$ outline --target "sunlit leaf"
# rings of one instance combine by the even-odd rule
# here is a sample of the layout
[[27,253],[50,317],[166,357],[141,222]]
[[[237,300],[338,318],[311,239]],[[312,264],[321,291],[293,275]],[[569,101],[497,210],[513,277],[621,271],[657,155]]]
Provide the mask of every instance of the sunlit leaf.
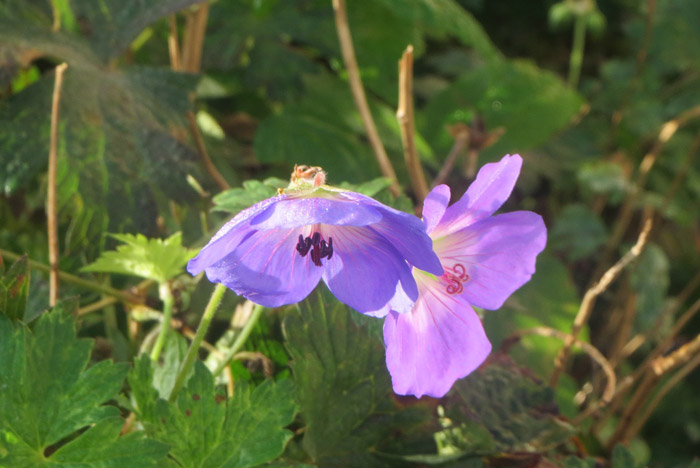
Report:
[[181,246],[181,233],[176,233],[166,239],[149,239],[140,234],[135,235],[127,234],[111,234],[116,239],[124,243],[118,246],[116,251],[106,251],[93,263],[81,269],[87,272],[109,272],[137,276],[154,280],[162,283],[182,273],[185,265],[196,252]]
[[150,358],[143,356],[136,362],[129,379],[138,408],[140,418],[150,436],[171,446],[169,456],[184,468],[253,467],[274,459],[282,453],[292,433],[284,428],[292,421],[296,411],[292,381],[284,380],[275,383],[269,379],[253,390],[245,382],[237,382],[234,396],[230,399],[215,389],[212,375],[201,362],[196,362],[194,372],[174,404],[156,398],[156,391],[151,385],[153,375]]
[[[117,407],[102,405],[116,396],[120,389],[128,369],[127,365],[104,361],[87,368],[92,346],[92,340],[77,338],[73,320],[64,313],[54,311],[42,315],[36,322],[31,332],[26,326],[13,327],[7,319],[0,315],[0,465],[13,467],[74,466],[83,461],[97,467],[117,467],[121,461],[135,467],[154,466],[167,452],[161,443],[144,440],[141,433],[120,439],[119,433],[123,423]],[[46,456],[48,447],[59,448],[55,453]],[[67,444],[60,446],[68,437],[73,438]]]

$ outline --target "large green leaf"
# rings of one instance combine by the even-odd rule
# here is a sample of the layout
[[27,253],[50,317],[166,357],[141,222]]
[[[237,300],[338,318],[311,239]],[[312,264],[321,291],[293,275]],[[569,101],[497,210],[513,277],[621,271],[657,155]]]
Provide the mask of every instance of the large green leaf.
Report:
[[[60,107],[58,158],[58,198],[61,225],[70,225],[70,235],[61,236],[69,241],[63,253],[72,254],[89,250],[88,258],[94,257],[102,245],[100,234],[109,227],[114,231],[133,230],[152,233],[156,231],[156,200],[166,197],[181,202],[195,199],[196,195],[186,182],[188,172],[197,175],[196,154],[185,142],[184,115],[190,106],[188,95],[194,88],[198,78],[165,70],[133,67],[117,70],[101,61],[100,43],[116,45],[133,35],[133,29],[154,20],[156,13],[166,13],[189,3],[182,0],[162,2],[77,2],[75,13],[81,21],[96,21],[93,32],[86,22],[84,35],[51,31],[51,10],[46,2],[22,2],[7,0],[0,9],[0,46],[9,44],[21,50],[31,50],[36,56],[65,61],[69,64],[63,80]],[[49,72],[30,86],[0,102],[0,124],[5,129],[0,136],[0,165],[6,169],[0,173],[0,186],[5,193],[12,193],[36,178],[46,167],[49,142],[49,132],[54,76]],[[78,262],[79,256],[63,255],[64,262]],[[96,20],[98,13],[104,17],[103,23]],[[121,37],[114,40],[109,30]]]
[[424,421],[423,407],[415,406],[399,412],[393,399],[389,376],[385,366],[380,321],[362,316],[334,300],[324,298],[322,293],[318,292],[311,299],[307,299],[293,309],[285,319],[283,327],[287,347],[293,359],[291,365],[296,384],[300,408],[307,427],[302,446],[317,464],[323,466],[364,467],[384,466],[386,462],[375,454],[387,439],[405,440],[417,422]]
[[[130,466],[139,467],[154,466],[166,453],[165,446],[156,442],[143,440],[143,434],[135,434],[122,439],[118,437],[123,422],[116,407],[102,405],[117,396],[128,369],[128,365],[102,361],[86,369],[93,341],[76,337],[73,320],[67,314],[56,310],[40,316],[32,331],[22,325],[15,327],[5,318],[0,315],[0,465],[13,467],[76,466],[80,462],[89,462],[96,467],[119,467],[117,455]],[[65,440],[71,440],[61,447]]]
[[129,377],[133,397],[137,404],[139,417],[150,436],[171,446],[169,456],[182,467],[213,468],[238,468],[256,466],[277,458],[283,451],[292,434],[284,427],[292,422],[296,411],[293,386],[291,380],[283,380],[276,383],[269,379],[253,390],[244,382],[237,382],[234,396],[229,400],[215,389],[212,375],[202,363],[198,361],[185,389],[179,394],[175,403],[157,398],[157,391],[152,387],[153,373],[150,359],[144,355],[136,361]]
[[464,74],[431,100],[426,109],[424,136],[432,143],[434,148],[444,148],[446,152],[454,142],[448,131],[448,126],[461,120],[467,115],[478,114],[484,121],[487,131],[501,127],[506,131],[497,142],[483,152],[486,157],[499,157],[507,153],[522,152],[545,142],[558,131],[566,127],[582,106],[583,100],[577,92],[569,88],[553,73],[543,70],[528,62],[520,61],[495,61]]

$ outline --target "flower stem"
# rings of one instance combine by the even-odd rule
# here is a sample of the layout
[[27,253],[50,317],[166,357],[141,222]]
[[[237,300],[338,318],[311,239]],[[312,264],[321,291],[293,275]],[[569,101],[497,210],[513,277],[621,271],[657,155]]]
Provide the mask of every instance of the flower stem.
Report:
[[212,294],[203,314],[195,336],[190,346],[176,378],[173,388],[169,397],[169,402],[174,402],[177,395],[184,385],[185,381],[195,362],[199,348],[205,336],[214,315],[221,301],[226,290],[225,286],[218,283]]
[[249,319],[236,338],[232,346],[213,373],[215,377],[222,372],[240,349],[247,339],[262,313],[265,307],[259,305],[255,305]]
[[159,358],[165,342],[170,326],[173,311],[174,299],[169,282],[165,281],[159,285],[159,294],[160,298],[163,302],[163,320],[158,337],[151,352],[151,357],[152,361],[157,362]]
[[568,83],[571,88],[575,89],[577,88],[581,70],[585,44],[585,40],[587,17],[585,14],[580,13],[575,16],[573,43],[570,58],[570,63],[568,79]]

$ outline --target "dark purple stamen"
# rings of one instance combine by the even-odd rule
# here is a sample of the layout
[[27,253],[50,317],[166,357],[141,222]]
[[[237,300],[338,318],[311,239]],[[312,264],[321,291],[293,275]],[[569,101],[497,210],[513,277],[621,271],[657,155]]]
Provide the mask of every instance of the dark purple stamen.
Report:
[[311,249],[311,259],[316,266],[322,266],[321,259],[326,258],[330,259],[333,254],[333,243],[332,238],[329,237],[328,242],[322,239],[320,232],[316,232],[312,235],[305,238],[300,233],[296,247],[296,249],[303,258]]

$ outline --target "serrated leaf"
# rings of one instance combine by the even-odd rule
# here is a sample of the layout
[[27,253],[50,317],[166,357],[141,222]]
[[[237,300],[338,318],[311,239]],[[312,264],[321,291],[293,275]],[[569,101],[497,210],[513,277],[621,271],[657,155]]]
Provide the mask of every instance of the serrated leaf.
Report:
[[295,380],[301,413],[307,426],[303,441],[304,448],[316,463],[322,466],[367,467],[384,466],[385,462],[374,453],[386,438],[402,440],[421,417],[424,408],[418,406],[399,412],[391,398],[392,393],[389,376],[385,366],[383,346],[381,338],[381,322],[349,310],[343,305],[317,292],[311,299],[307,299],[291,310],[285,319],[283,327],[287,347],[293,359],[291,366]]
[[14,321],[22,319],[24,315],[28,297],[30,279],[28,263],[27,257],[25,256],[17,260],[7,271],[0,275],[0,315],[4,315]]
[[[161,444],[141,441],[139,436],[123,439],[117,437],[123,422],[116,407],[102,405],[117,396],[128,369],[127,365],[104,361],[87,368],[92,346],[92,340],[77,339],[72,318],[54,310],[38,318],[32,331],[22,325],[15,327],[5,318],[0,315],[0,465],[17,467],[70,466],[81,460],[93,460],[96,466],[116,466],[104,458],[105,454],[133,450],[144,455],[141,466],[153,466],[163,453]],[[88,426],[92,426],[50,456],[45,455],[47,449]],[[101,440],[100,446],[93,443],[95,439]],[[63,448],[63,455],[57,456]]]
[[292,434],[284,428],[293,421],[296,410],[292,381],[283,380],[276,383],[270,380],[253,389],[243,382],[237,383],[234,395],[230,400],[215,390],[212,376],[203,363],[198,361],[185,389],[179,394],[175,403],[169,403],[163,399],[155,399],[156,393],[151,384],[153,377],[150,360],[145,356],[138,360],[129,376],[133,397],[137,402],[140,418],[148,433],[155,439],[171,446],[169,456],[184,468],[234,468],[252,467],[273,460],[281,454]]
[[127,234],[115,234],[111,236],[125,244],[118,246],[116,251],[107,251],[102,253],[98,260],[82,269],[87,272],[106,272],[126,274],[151,279],[160,283],[164,282],[182,273],[185,265],[196,252],[181,246],[181,233],[176,233],[166,239],[149,239],[140,234],[135,235]]
[[520,61],[496,61],[466,73],[431,100],[426,108],[424,135],[434,148],[444,148],[448,151],[454,142],[448,131],[447,126],[462,120],[464,115],[471,115],[475,112],[482,118],[489,132],[501,127],[506,131],[494,144],[481,152],[487,158],[500,157],[504,154],[522,152],[545,142],[558,131],[566,127],[583,105],[582,97],[563,83],[559,77],[528,62]]

